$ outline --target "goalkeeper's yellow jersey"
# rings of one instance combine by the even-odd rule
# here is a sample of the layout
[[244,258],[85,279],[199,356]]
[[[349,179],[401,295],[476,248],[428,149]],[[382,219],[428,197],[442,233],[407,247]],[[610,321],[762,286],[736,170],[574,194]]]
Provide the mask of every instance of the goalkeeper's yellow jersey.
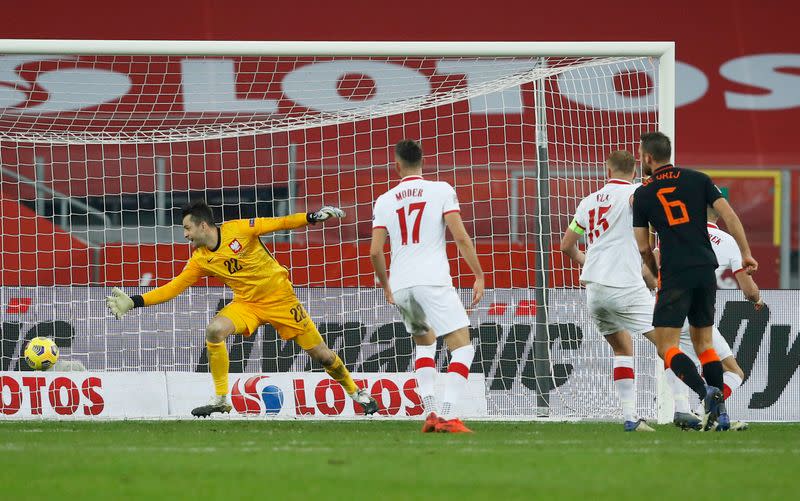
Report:
[[278,295],[283,295],[292,290],[288,275],[288,269],[278,263],[261,241],[258,236],[276,231],[301,227],[308,224],[305,212],[278,218],[258,218],[227,221],[218,228],[219,241],[216,249],[202,248],[196,249],[182,272],[168,283],[142,295],[146,307],[173,299],[203,276],[212,276],[218,278],[234,291],[234,300],[248,302],[267,302]]

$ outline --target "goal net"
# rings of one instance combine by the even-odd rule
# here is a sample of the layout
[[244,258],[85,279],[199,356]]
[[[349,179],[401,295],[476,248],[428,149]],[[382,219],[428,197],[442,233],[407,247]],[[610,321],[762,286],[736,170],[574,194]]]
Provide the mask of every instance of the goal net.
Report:
[[[462,214],[486,274],[487,295],[470,316],[476,355],[471,371],[479,387],[470,391],[472,415],[499,418],[611,419],[621,417],[611,378],[612,353],[588,317],[576,266],[561,256],[557,246],[580,199],[604,184],[604,159],[612,150],[636,151],[640,133],[670,129],[672,85],[659,85],[659,64],[671,61],[671,44],[588,44],[584,50],[552,44],[294,44],[86,43],[69,46],[54,44],[22,48],[5,42],[0,59],[0,235],[2,326],[0,371],[26,371],[23,348],[33,336],[52,337],[61,349],[60,369],[85,367],[87,372],[133,378],[144,373],[186,378],[199,372],[199,393],[205,398],[212,390],[204,341],[204,326],[233,296],[213,278],[199,282],[170,303],[134,310],[119,322],[107,313],[104,298],[115,285],[134,295],[164,284],[181,271],[191,251],[181,228],[180,207],[191,200],[206,199],[218,221],[281,216],[334,204],[348,213],[344,220],[262,237],[278,261],[288,268],[297,293],[327,341],[355,374],[395,374],[413,370],[413,342],[377,286],[368,256],[373,201],[397,182],[392,147],[403,138],[419,139],[425,152],[424,177],[451,183],[458,194]],[[234,394],[262,376],[321,371],[296,345],[285,343],[268,324],[249,337],[231,336],[229,346]],[[656,355],[651,346],[636,341],[638,413],[656,417]],[[419,403],[412,386],[387,379],[371,386],[389,415],[413,415]],[[450,242],[451,271],[466,305],[473,277]],[[31,389],[9,375],[2,387],[3,413],[10,416],[16,387],[23,407]],[[48,375],[50,399],[70,408],[71,385],[56,385]],[[74,378],[76,414],[91,395]],[[296,381],[282,392],[286,400],[298,399]],[[334,400],[336,391],[323,387],[321,400]],[[447,353],[440,343],[439,369],[446,367]],[[122,412],[134,418],[142,413],[131,407]]]

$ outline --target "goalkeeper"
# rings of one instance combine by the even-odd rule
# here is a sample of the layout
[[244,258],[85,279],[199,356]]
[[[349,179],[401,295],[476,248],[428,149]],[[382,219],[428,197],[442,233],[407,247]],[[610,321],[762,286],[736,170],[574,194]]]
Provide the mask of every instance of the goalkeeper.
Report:
[[220,279],[234,291],[234,299],[217,314],[207,326],[205,335],[210,369],[214,384],[215,393],[209,404],[192,409],[193,416],[205,417],[215,412],[229,412],[232,408],[227,398],[228,389],[229,357],[225,340],[231,334],[252,335],[260,325],[270,323],[283,340],[293,340],[315,360],[322,364],[328,374],[341,384],[351,398],[363,407],[366,414],[373,414],[379,409],[377,403],[366,390],[359,390],[339,356],[326,345],[315,325],[294,293],[287,269],[278,263],[258,237],[276,231],[296,228],[334,218],[344,218],[344,211],[333,207],[324,207],[316,212],[300,213],[278,218],[256,218],[224,222],[218,227],[214,224],[209,206],[203,201],[195,201],[184,207],[182,212],[184,233],[195,249],[183,271],[168,283],[144,294],[130,297],[117,287],[107,299],[107,304],[112,314],[119,319],[132,309],[162,303],[174,298],[202,277],[212,276]]

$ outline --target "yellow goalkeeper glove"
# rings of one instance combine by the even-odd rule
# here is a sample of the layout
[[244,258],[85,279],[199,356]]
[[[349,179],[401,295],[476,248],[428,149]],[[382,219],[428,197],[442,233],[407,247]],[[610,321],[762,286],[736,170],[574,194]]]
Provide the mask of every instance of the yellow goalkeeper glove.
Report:
[[106,300],[107,305],[110,311],[117,319],[121,319],[124,315],[134,307],[134,301],[124,292],[116,287],[112,289],[112,295],[107,297]]

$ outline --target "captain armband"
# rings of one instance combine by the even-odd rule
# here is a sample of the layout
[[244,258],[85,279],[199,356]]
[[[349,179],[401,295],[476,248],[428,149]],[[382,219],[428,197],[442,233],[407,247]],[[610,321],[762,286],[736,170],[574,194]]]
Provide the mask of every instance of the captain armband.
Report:
[[576,233],[580,235],[584,235],[585,229],[579,225],[576,219],[573,219],[569,226],[569,229]]

